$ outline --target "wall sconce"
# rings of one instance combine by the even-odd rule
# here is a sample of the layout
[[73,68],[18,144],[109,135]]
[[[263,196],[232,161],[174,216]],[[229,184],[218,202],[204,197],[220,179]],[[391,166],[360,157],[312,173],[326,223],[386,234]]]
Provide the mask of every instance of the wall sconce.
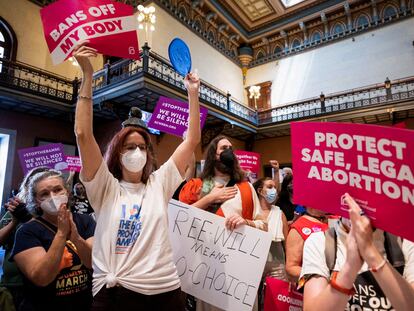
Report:
[[391,82],[388,77],[387,77],[385,81],[384,80],[384,85],[387,90],[391,88]]
[[72,64],[73,65],[78,67],[79,65],[74,57],[69,57],[68,59]]
[[138,28],[142,30],[145,30],[145,42],[148,42],[149,33],[155,30],[156,17],[154,13],[155,13],[155,7],[151,6],[147,7],[145,7],[142,5],[138,5],[137,10],[138,8],[138,14],[137,18],[139,25],[138,23]]
[[259,99],[261,94],[260,95],[260,91],[261,87],[259,86],[253,85],[249,87],[249,94],[250,92],[249,98],[254,98],[255,108],[257,111],[257,99]]

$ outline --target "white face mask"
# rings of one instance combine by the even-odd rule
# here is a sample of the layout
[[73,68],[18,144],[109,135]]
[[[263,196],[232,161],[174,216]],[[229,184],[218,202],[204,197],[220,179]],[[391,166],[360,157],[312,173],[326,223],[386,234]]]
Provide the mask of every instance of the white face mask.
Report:
[[59,209],[62,204],[67,204],[68,200],[68,198],[67,194],[60,194],[58,195],[53,195],[50,197],[42,201],[40,205],[41,209],[47,214],[52,215],[57,215]]
[[141,151],[138,147],[134,150],[130,150],[123,154],[122,153],[121,162],[125,169],[133,173],[137,173],[141,171],[144,167],[146,163],[147,159],[147,155],[146,152]]

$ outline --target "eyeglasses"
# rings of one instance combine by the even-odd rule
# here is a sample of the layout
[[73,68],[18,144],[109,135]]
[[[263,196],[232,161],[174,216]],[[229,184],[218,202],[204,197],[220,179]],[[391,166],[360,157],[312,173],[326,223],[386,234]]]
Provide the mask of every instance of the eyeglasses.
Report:
[[148,147],[146,144],[126,144],[128,145],[124,145],[123,148],[125,150],[136,150],[136,148],[138,148],[142,151],[146,151]]

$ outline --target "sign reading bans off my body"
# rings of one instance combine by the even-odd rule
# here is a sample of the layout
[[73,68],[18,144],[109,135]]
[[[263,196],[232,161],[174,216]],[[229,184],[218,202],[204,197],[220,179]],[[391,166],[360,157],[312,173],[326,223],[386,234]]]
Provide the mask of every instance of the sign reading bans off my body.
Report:
[[216,215],[171,199],[169,206],[169,232],[176,266],[181,282],[181,288],[186,292],[208,303],[225,310],[234,310],[243,311],[252,310],[271,243],[271,234],[263,231],[243,225],[232,231],[226,229],[224,223],[225,219]]
[[334,123],[307,123],[292,123],[291,127],[292,139],[292,159],[295,172],[294,185],[294,203],[300,204],[348,217],[348,208],[342,199],[342,195],[347,192],[353,196],[376,227],[414,241],[414,232],[411,228],[411,220],[414,216],[414,178],[413,174],[414,164],[414,131],[390,127],[356,124]]
[[131,6],[107,0],[60,0],[42,9],[41,14],[45,36],[52,58],[54,64],[58,64],[68,58],[79,41],[88,39],[90,42],[90,46],[95,48],[101,53],[108,55],[117,56],[126,58],[139,59],[138,41],[136,31],[136,22],[133,15],[133,9]]

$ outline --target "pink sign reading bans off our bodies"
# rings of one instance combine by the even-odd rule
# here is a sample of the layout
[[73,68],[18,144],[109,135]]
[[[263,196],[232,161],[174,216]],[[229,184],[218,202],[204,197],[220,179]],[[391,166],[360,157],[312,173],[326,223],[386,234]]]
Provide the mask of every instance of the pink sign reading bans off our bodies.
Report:
[[253,179],[257,179],[260,169],[260,154],[258,153],[240,150],[237,150],[234,152],[238,160],[241,168],[246,171],[250,173]]
[[[188,126],[189,108],[188,103],[173,99],[165,97],[160,97],[158,102],[151,117],[148,123],[148,127],[162,131],[176,136],[183,137],[183,135],[187,130]],[[208,112],[208,110],[204,107],[200,107],[200,124],[201,128],[203,128]]]
[[73,49],[80,40],[90,40],[89,46],[93,47],[103,54],[108,55],[134,59],[139,59],[139,48],[137,34],[136,30],[137,26],[133,13],[133,7],[125,4],[108,0],[60,0],[47,6],[40,11],[42,20],[44,33],[48,47],[52,57],[53,64],[59,64],[68,58],[72,53]]
[[414,242],[414,230],[412,230],[412,219],[414,219],[414,179],[413,175],[414,159],[414,131],[389,127],[370,125],[338,123],[293,122],[291,126],[292,148],[292,157],[295,174],[294,183],[294,202],[300,204],[344,216],[349,218],[348,208],[342,198],[343,194],[347,192],[356,200],[376,227],[408,239]]

